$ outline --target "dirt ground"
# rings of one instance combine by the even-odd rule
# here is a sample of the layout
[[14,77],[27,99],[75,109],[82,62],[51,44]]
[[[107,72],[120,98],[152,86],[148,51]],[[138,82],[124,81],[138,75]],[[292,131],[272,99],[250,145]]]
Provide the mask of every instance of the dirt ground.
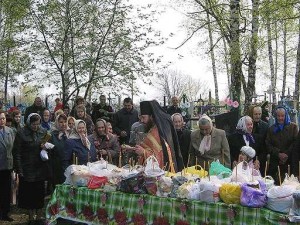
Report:
[[[9,216],[15,220],[12,222],[10,222],[0,221],[0,225],[27,225],[29,221],[28,216],[26,210],[21,209],[16,206],[17,205],[13,205],[12,204],[11,209]],[[51,196],[48,196],[45,198],[45,202],[44,207],[45,205],[44,212],[50,197]]]
[[14,221],[12,222],[8,222],[0,221],[0,224],[3,225],[24,225],[28,224],[28,214],[27,216],[26,211],[18,208],[15,205],[11,207],[11,210],[10,217],[14,219]]

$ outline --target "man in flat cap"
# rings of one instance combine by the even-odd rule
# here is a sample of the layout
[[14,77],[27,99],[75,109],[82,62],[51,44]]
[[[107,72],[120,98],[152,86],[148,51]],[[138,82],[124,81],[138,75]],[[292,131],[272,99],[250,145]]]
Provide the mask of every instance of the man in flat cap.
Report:
[[183,162],[181,153],[175,128],[174,127],[170,115],[166,113],[162,108],[157,101],[153,100],[151,101],[144,101],[140,102],[141,122],[145,124],[145,130],[147,134],[143,141],[138,145],[136,145],[135,150],[136,153],[145,160],[147,158],[152,155],[156,157],[161,168],[165,167],[172,172],[177,172],[183,170]]

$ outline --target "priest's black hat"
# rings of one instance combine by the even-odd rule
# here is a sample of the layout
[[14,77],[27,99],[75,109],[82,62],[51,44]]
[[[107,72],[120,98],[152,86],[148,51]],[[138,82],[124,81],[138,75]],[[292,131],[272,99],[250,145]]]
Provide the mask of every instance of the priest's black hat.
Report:
[[144,101],[140,102],[140,114],[143,115],[153,115],[153,111],[152,106],[150,101]]

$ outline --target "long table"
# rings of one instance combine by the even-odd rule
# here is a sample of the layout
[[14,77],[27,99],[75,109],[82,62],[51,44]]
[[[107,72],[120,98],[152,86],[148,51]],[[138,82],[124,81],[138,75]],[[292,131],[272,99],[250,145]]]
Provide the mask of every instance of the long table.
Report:
[[174,198],[164,198],[143,194],[145,195],[130,194],[119,192],[104,192],[99,189],[93,190],[83,187],[73,187],[69,185],[57,185],[46,208],[46,220],[48,225],[56,224],[56,219],[61,218],[91,224],[136,224],[140,225],[144,224],[165,225],[171,224],[180,225],[238,225],[245,225],[249,224],[254,225],[265,225],[269,224],[284,225],[297,223],[290,223],[286,215],[269,210],[265,208],[250,208],[237,205],[227,205],[223,203],[207,203],[195,200],[180,199]]

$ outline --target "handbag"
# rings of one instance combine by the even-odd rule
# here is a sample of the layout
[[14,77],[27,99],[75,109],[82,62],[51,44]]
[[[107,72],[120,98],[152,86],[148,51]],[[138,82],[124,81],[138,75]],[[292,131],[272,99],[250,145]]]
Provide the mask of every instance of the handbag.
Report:
[[99,188],[103,186],[108,182],[108,178],[104,176],[103,177],[93,176],[92,176],[89,181],[88,184],[88,188],[91,189],[95,189]]
[[242,184],[241,189],[242,189],[240,203],[242,204],[241,205],[249,207],[262,207],[266,205],[267,201],[267,191],[266,184],[262,181],[259,180],[257,185],[249,184],[251,183],[246,183]]

